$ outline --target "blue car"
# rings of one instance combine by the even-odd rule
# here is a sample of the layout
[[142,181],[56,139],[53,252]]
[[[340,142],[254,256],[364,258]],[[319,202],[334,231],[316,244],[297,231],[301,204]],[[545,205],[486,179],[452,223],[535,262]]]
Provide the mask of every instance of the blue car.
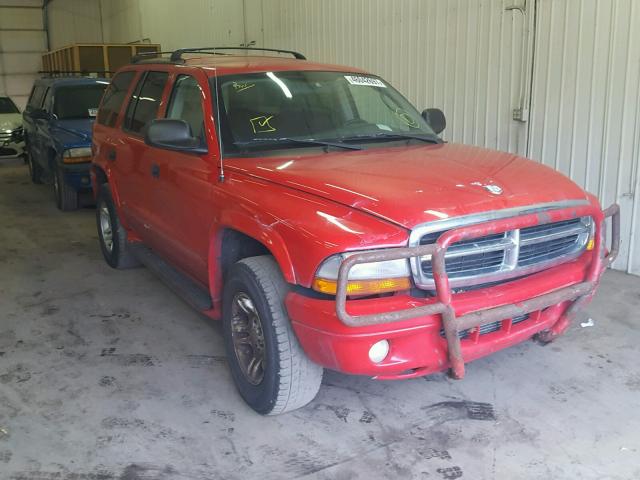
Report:
[[23,115],[23,123],[26,146],[27,160],[32,181],[37,184],[44,183],[53,184],[56,202],[59,209],[66,211],[78,209],[80,194],[91,192],[90,172],[92,127],[103,92],[109,83],[108,79],[81,77],[45,78],[36,80]]

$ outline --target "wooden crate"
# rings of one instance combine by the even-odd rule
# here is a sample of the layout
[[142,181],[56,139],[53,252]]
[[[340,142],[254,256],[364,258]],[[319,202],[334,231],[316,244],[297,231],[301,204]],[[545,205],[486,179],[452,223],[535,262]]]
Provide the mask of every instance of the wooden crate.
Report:
[[133,56],[142,53],[161,52],[160,44],[73,44],[43,54],[42,59],[43,71],[52,75],[88,75],[109,77],[117,70],[130,62]]

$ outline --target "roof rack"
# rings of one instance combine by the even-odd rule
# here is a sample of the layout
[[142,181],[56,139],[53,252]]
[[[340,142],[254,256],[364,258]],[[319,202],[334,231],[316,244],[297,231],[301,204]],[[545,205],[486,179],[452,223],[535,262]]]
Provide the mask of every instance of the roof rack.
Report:
[[174,63],[171,61],[169,59],[160,57],[160,55],[167,54],[172,54],[174,51],[155,51],[151,52],[142,52],[135,55],[131,58],[131,64],[146,63]]
[[88,77],[92,74],[96,74],[101,75],[114,73],[113,71],[103,70],[39,70],[38,73],[43,74],[43,77],[57,77],[61,76],[80,77]]
[[205,47],[201,48],[185,48],[176,50],[171,53],[170,60],[176,62],[182,60],[182,55],[185,53],[193,53],[204,52],[202,53],[213,52],[215,55],[217,50],[231,50],[254,51],[272,52],[290,54],[296,59],[301,60],[306,60],[306,57],[300,53],[295,51],[279,49],[262,48],[252,47]]
[[[160,55],[165,54],[173,55],[174,51],[168,51],[166,52],[144,52],[134,55],[131,59],[131,64],[180,64],[184,63],[184,59],[173,60],[171,57],[160,57]],[[203,53],[219,55],[228,55],[223,53],[209,52],[203,52]]]

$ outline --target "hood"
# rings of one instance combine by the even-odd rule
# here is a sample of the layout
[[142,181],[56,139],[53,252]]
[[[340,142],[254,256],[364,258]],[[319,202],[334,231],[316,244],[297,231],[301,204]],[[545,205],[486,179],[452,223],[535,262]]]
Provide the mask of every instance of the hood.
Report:
[[79,119],[57,120],[52,123],[51,128],[52,133],[60,144],[66,146],[87,145],[91,143],[92,129],[94,119]]
[[5,114],[0,114],[0,133],[4,133],[7,129],[12,131],[21,126],[22,126],[22,114],[18,113],[7,113]]
[[440,144],[410,147],[380,148],[359,151],[257,158],[235,158],[225,160],[225,167],[329,199],[377,216],[410,229],[422,223],[481,212],[567,200],[588,199],[587,194],[569,179],[548,167],[513,154],[464,145]]

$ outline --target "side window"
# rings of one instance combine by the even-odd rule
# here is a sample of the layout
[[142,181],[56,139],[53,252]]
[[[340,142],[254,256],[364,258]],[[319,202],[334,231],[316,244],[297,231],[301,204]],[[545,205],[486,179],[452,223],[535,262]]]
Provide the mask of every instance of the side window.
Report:
[[101,103],[97,118],[97,122],[109,127],[113,127],[116,122],[123,103],[132,81],[136,73],[135,71],[126,71],[116,75],[110,84],[105,93]]
[[200,140],[201,145],[205,145],[204,136],[204,116],[202,106],[202,90],[195,78],[189,75],[179,75],[174,84],[167,111],[166,118],[175,119],[180,119],[186,121],[190,126],[194,137]]
[[29,99],[28,105],[30,109],[36,109],[41,107],[43,98],[45,93],[45,86],[34,86],[33,90]]
[[148,72],[146,76],[141,81],[141,87],[137,88],[137,94],[134,95],[127,109],[127,113],[125,119],[125,129],[134,133],[141,133],[145,125],[151,120],[156,118],[164,88],[167,82],[168,73],[164,72]]
[[51,113],[53,112],[52,105],[53,88],[49,87],[46,91],[42,105],[42,109],[46,111]]

